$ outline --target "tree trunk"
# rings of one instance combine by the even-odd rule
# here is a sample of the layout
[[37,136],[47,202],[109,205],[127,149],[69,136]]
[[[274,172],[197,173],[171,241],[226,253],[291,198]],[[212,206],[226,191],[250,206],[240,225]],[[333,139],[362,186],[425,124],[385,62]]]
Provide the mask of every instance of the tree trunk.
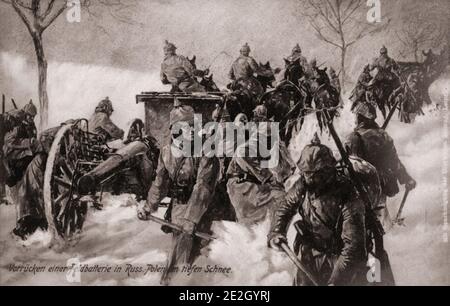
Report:
[[346,47],[342,48],[341,49],[341,86],[341,90],[344,94],[346,92],[345,87],[346,89],[346,75],[345,64],[346,50],[347,52]]
[[36,54],[38,67],[38,83],[40,119],[39,129],[40,131],[44,130],[47,126],[48,122],[48,105],[47,82],[47,61],[45,57],[42,41],[42,33],[33,33],[32,36]]

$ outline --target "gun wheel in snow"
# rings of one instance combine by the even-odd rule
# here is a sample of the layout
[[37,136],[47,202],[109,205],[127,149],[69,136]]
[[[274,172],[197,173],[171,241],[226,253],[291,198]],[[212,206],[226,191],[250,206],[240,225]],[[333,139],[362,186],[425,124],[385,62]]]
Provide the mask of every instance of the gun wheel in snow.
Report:
[[44,179],[44,199],[46,215],[49,229],[65,239],[68,239],[81,230],[87,213],[87,204],[79,200],[74,189],[74,183],[77,179],[77,165],[78,155],[81,154],[79,142],[83,139],[77,139],[78,133],[74,132],[79,129],[77,124],[69,124],[61,127],[56,136],[51,148],[47,159],[46,168]]

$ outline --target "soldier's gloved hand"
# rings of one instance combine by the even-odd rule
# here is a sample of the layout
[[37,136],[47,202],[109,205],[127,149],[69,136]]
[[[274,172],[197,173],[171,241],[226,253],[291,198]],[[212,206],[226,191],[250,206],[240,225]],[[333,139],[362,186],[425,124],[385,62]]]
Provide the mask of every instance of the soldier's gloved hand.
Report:
[[152,213],[150,209],[147,205],[143,205],[145,206],[138,208],[137,213],[138,220],[139,219],[145,221],[146,221],[150,218],[148,218],[151,214]]
[[277,250],[281,250],[281,244],[286,243],[287,243],[287,239],[285,235],[278,233],[271,233],[269,236],[269,247],[274,249]]
[[185,219],[182,223],[181,225],[183,232],[184,233],[190,235],[194,235],[196,225],[197,224],[189,220]]
[[416,182],[413,178],[410,178],[406,184],[405,187],[408,190],[414,190],[412,189],[416,188],[417,183]]

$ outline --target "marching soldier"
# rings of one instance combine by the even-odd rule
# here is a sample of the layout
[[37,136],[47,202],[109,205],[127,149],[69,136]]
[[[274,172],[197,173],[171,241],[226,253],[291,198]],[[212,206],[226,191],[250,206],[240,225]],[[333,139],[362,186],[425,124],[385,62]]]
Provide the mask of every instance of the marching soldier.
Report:
[[[269,158],[260,155],[255,147],[260,144],[250,140],[255,139],[270,138],[270,131],[264,131],[265,127],[268,127],[267,110],[263,105],[255,107],[253,119],[258,124],[258,131],[251,131],[248,141],[237,147],[236,152],[228,168],[227,174],[228,178],[227,189],[232,203],[235,209],[238,222],[247,225],[252,225],[263,221],[266,217],[271,215],[272,211],[285,196],[284,183],[288,177],[292,174],[292,169],[289,163],[284,160],[287,155],[278,152],[279,156],[278,166],[271,168],[263,166],[263,162],[268,162]],[[283,147],[280,144],[280,152]]]
[[[156,172],[156,177],[149,191],[146,205],[138,211],[138,219],[147,220],[149,215],[157,210],[160,202],[167,196],[171,197],[171,202],[165,216],[166,220],[182,227],[182,232],[173,232],[172,248],[169,254],[165,271],[161,280],[161,284],[168,284],[175,267],[185,264],[192,264],[199,254],[204,242],[193,236],[195,231],[210,232],[212,217],[210,213],[211,203],[213,199],[219,172],[219,163],[216,157],[195,157],[187,156],[183,150],[183,143],[187,141],[193,142],[193,132],[190,139],[186,136],[187,132],[183,131],[184,136],[172,134],[171,144],[166,145],[161,151]],[[194,121],[194,111],[191,106],[181,105],[173,109],[170,114],[170,123],[171,129],[175,124],[188,123],[192,129]],[[164,232],[172,232],[167,227],[163,227]]]
[[124,135],[124,131],[114,124],[110,118],[110,117],[114,111],[112,103],[107,96],[106,98],[100,101],[97,106],[93,115],[89,120],[89,131],[95,133],[99,134],[104,136],[106,141],[111,141],[119,139],[122,139]]
[[196,81],[195,74],[195,69],[189,60],[183,56],[176,54],[176,46],[166,40],[164,48],[164,59],[161,65],[160,77],[163,84],[171,84],[173,93],[177,91],[192,93],[190,92],[205,92],[205,88]]
[[[17,186],[18,192],[21,196],[20,200],[17,204],[17,221],[12,233],[24,240],[30,235],[34,233],[38,228],[47,229],[47,222],[45,212],[44,197],[43,192],[44,176],[47,158],[56,135],[60,128],[60,126],[44,130],[39,136],[34,152],[34,156],[26,169],[22,179],[18,182]],[[70,124],[74,120],[70,120],[63,124]]]
[[[361,103],[355,108],[356,122],[357,125],[355,129],[347,138],[345,145],[349,154],[357,156],[372,164],[376,168],[379,175],[382,191],[384,198],[383,202],[385,205],[385,198],[395,196],[399,191],[398,183],[405,185],[406,189],[411,190],[416,187],[416,182],[408,173],[398,156],[393,140],[384,129],[380,128],[375,120],[377,116],[375,106],[370,103]],[[386,208],[383,212],[387,214]]]
[[[285,199],[275,212],[272,220],[271,231],[268,237],[270,247],[278,249],[282,243],[287,243],[286,235],[290,223],[296,212],[300,214],[301,220],[295,223],[297,234],[294,244],[294,252],[298,253],[299,260],[319,285],[345,285],[360,284],[365,274],[364,268],[367,261],[366,242],[365,205],[359,197],[349,178],[337,172],[336,161],[330,149],[326,146],[321,144],[317,137],[303,149],[298,165],[301,172],[301,177],[288,192]],[[314,283],[299,269],[294,281],[295,285],[311,285]]]
[[37,129],[34,123],[34,119],[37,113],[37,110],[32,101],[24,106],[21,110],[14,110],[7,113],[4,119],[4,137],[3,152],[4,164],[6,172],[6,185],[13,187],[21,179],[26,168],[32,159],[33,157],[36,144]]

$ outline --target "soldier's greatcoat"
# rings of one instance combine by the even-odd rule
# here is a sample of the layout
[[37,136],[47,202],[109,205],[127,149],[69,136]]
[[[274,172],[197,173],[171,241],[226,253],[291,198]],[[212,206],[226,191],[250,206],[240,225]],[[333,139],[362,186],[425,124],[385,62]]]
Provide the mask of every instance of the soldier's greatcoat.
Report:
[[[219,163],[216,157],[183,157],[181,151],[174,155],[173,151],[179,150],[174,146],[166,145],[161,151],[156,172],[156,177],[149,191],[146,205],[156,208],[162,200],[167,196],[171,198],[171,206],[168,213],[166,213],[166,219],[175,224],[181,225],[185,220],[196,224],[196,229],[203,232],[210,232],[211,216],[208,216],[208,210],[213,199],[219,173]],[[172,246],[166,267],[171,268],[180,265],[192,263],[198,255],[202,245],[202,241],[189,235],[174,232]],[[163,276],[162,283],[168,283],[169,278],[169,268]]]
[[203,92],[206,90],[196,81],[194,73],[195,71],[191,63],[184,56],[173,54],[165,57],[161,65],[160,77],[163,84],[167,84],[169,83],[176,88],[184,92]]
[[[271,228],[271,235],[276,233],[286,236],[289,224],[296,213],[300,214],[302,220],[297,223],[300,230],[297,234],[294,245],[294,250],[298,253],[300,261],[305,265],[310,273],[323,285],[331,284],[336,285],[349,285],[358,283],[367,259],[366,246],[365,208],[363,203],[359,198],[350,181],[345,177],[339,177],[333,184],[322,189],[320,193],[311,192],[306,190],[302,179],[298,180],[288,192],[285,199],[274,213]],[[295,280],[295,285],[311,285],[310,280],[299,270]]]
[[107,141],[111,141],[119,139],[122,139],[124,135],[124,131],[114,124],[110,118],[105,112],[100,111],[93,114],[93,115],[89,120],[89,131],[94,133],[98,133],[107,132]]
[[30,122],[25,119],[26,116],[24,110],[14,110],[4,115],[4,129],[1,134],[3,134],[3,161],[6,172],[6,184],[11,187],[13,186],[21,179],[26,168],[33,157],[34,153],[34,147],[33,142],[36,141],[36,136],[37,132],[34,122]]

